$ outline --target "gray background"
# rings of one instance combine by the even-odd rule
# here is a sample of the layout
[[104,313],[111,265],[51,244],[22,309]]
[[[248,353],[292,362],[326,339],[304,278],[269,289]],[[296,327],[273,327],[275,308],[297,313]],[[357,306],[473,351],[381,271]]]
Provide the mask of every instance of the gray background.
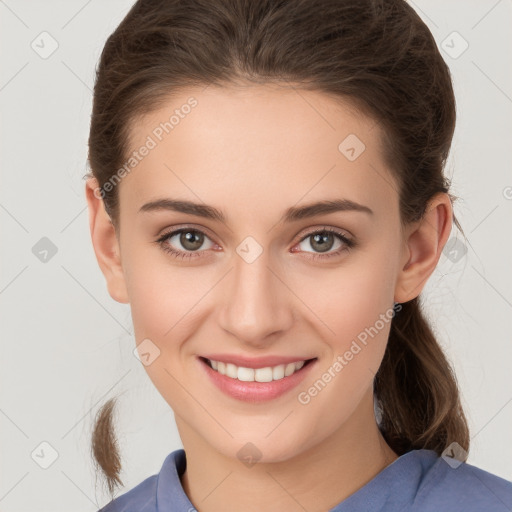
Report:
[[[0,0],[0,31],[2,54],[0,85],[2,159],[1,164],[0,212],[2,248],[0,291],[2,318],[0,422],[2,436],[0,502],[1,511],[95,511],[108,500],[99,487],[95,489],[95,473],[89,454],[89,436],[94,415],[105,398],[120,393],[118,430],[123,459],[123,477],[126,491],[159,470],[167,453],[181,446],[171,410],[151,384],[140,362],[131,354],[134,347],[129,306],[118,304],[109,296],[91,244],[82,176],[85,172],[94,72],[103,44],[132,5],[132,0],[44,1]],[[455,366],[471,428],[472,445],[468,462],[512,481],[512,389],[510,376],[512,315],[512,175],[511,171],[512,81],[510,61],[512,0],[416,1],[411,3],[432,31],[453,74],[458,110],[458,123],[447,173],[453,180],[452,192],[461,197],[454,209],[471,243],[464,254],[463,239],[444,254],[423,295],[440,340]],[[49,51],[52,39],[39,35],[46,30],[59,45],[54,53],[45,59],[31,47],[32,42]],[[456,30],[470,45],[460,56],[462,40],[451,33]],[[44,262],[41,250],[53,244],[58,252],[49,251]],[[53,449],[57,458],[46,470],[40,466],[52,462]]]

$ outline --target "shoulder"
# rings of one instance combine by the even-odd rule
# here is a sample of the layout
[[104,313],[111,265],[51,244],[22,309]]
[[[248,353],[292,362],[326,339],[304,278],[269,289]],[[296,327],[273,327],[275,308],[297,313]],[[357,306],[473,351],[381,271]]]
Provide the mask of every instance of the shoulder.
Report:
[[136,486],[129,491],[117,497],[102,508],[97,512],[156,512],[156,495],[157,475],[152,475]]
[[502,478],[469,464],[439,456],[434,450],[420,449],[410,451],[402,455],[378,474],[364,486],[335,507],[330,512],[502,512],[512,512],[512,483]]
[[512,510],[512,482],[470,464],[440,457],[434,452],[430,450],[418,450],[417,457],[423,460],[425,470],[416,494],[413,505],[413,510],[425,512],[444,510],[471,512],[508,512]]
[[159,512],[158,503],[165,505],[176,493],[183,492],[179,481],[179,472],[181,472],[186,460],[183,448],[172,452],[166,458],[159,473],[150,476],[129,491],[117,497],[101,508],[98,512]]

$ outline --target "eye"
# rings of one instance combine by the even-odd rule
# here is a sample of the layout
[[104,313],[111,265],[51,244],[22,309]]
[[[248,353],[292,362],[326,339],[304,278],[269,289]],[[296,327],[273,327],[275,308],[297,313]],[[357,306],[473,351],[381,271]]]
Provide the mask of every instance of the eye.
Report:
[[[163,250],[173,255],[174,257],[182,259],[191,259],[201,256],[196,252],[201,252],[203,251],[198,251],[204,243],[205,239],[209,239],[203,232],[196,229],[188,228],[183,228],[166,233],[161,236],[156,242],[161,246]],[[178,243],[182,246],[184,250],[174,249],[171,243],[172,239],[176,239],[173,243]]]
[[[205,233],[200,230],[189,227],[184,227],[179,229],[167,232],[160,237],[156,241],[164,251],[179,259],[191,259],[200,257],[203,250],[199,250],[203,245],[206,239],[212,241]],[[301,241],[295,247],[299,246],[309,240],[308,245],[320,253],[310,255],[309,258],[314,259],[325,259],[338,256],[356,246],[356,241],[347,237],[341,232],[336,229],[328,227],[323,228],[309,233],[301,239]],[[335,252],[329,252],[332,248],[337,238],[340,244]],[[184,250],[174,248],[175,244],[179,244]],[[293,252],[310,252],[303,249],[297,251],[292,249]],[[211,246],[205,249],[211,249]]]
[[[321,229],[311,232],[301,239],[299,245],[305,242],[316,251],[321,252],[319,253],[307,257],[314,259],[324,259],[334,257],[341,255],[344,251],[348,251],[356,246],[356,242],[346,236],[335,228],[325,227]],[[329,253],[335,243],[336,237],[340,243],[337,250]]]

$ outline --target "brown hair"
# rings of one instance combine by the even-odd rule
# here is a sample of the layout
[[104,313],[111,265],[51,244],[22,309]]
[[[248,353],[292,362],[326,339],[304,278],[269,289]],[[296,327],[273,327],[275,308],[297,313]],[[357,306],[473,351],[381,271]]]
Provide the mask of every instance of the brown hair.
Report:
[[[90,130],[88,158],[92,174],[99,182],[105,207],[114,225],[119,227],[117,187],[102,188],[126,160],[130,146],[130,129],[140,117],[164,105],[172,93],[187,86],[228,85],[240,82],[293,84],[347,101],[375,120],[382,129],[384,159],[397,178],[402,226],[422,218],[430,199],[438,192],[448,192],[450,182],[443,175],[455,127],[456,109],[450,73],[427,26],[405,0],[150,0],[138,0],[106,42],[97,68]],[[440,454],[453,440],[469,451],[469,433],[455,376],[416,298],[404,304],[394,317],[384,358],[374,381],[375,396],[381,416],[379,426],[388,444],[400,455],[414,449],[431,449]],[[105,475],[111,492],[119,482],[120,460],[111,419],[114,402],[112,398],[99,411],[93,431],[93,456]],[[454,214],[454,224],[463,232]]]

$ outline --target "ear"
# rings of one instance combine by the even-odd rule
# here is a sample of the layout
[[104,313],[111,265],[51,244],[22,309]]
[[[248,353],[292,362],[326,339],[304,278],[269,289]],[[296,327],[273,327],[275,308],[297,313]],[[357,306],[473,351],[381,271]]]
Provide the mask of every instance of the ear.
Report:
[[108,291],[111,297],[118,302],[123,303],[129,303],[126,285],[120,257],[120,249],[114,226],[110,218],[105,209],[98,182],[95,178],[89,178],[86,183],[86,196],[89,212],[89,221],[91,236],[95,254],[100,268],[106,279]]
[[395,302],[404,303],[413,299],[420,294],[428,279],[435,270],[443,249],[451,232],[453,215],[452,205],[449,195],[445,193],[437,193],[428,204],[424,216],[419,220],[409,225],[406,229],[406,237],[402,262],[395,289]]

